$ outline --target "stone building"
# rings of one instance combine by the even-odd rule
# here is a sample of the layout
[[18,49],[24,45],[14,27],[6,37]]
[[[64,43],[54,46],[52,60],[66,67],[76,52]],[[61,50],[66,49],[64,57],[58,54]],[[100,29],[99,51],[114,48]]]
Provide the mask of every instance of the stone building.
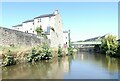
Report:
[[61,15],[58,10],[56,10],[51,14],[47,14],[41,15],[30,20],[29,20],[22,22],[23,23],[15,26],[13,26],[13,29],[20,31],[22,31],[28,33],[37,34],[37,32],[35,31],[37,27],[42,27],[43,31],[44,34],[47,35],[47,38],[50,39],[51,48],[52,47],[58,47],[58,45],[64,46],[63,45],[69,42],[66,40],[66,39],[68,39],[68,37],[65,37],[67,38],[65,39],[64,34],[65,34],[65,36],[67,36],[67,33],[65,32],[63,32],[63,22],[61,16]]
[[69,31],[63,31],[63,35],[64,39],[63,37],[64,41],[63,40],[64,44],[64,48],[65,47],[67,46],[68,48],[69,44],[69,35],[68,37]]

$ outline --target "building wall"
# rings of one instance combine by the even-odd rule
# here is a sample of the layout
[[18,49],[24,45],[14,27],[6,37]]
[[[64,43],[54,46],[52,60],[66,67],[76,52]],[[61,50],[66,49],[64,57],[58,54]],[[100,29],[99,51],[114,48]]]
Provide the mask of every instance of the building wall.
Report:
[[61,17],[61,15],[60,14],[56,14],[56,17],[55,15],[54,21],[51,22],[51,27],[53,27],[55,31],[52,31],[51,29],[51,34],[50,32],[51,36],[51,47],[58,47],[59,45],[63,46],[63,23]]
[[23,27],[22,26],[18,26],[16,27],[11,28],[15,30],[23,31]]
[[4,28],[0,27],[0,46],[9,46],[13,44],[15,45],[19,45],[23,46],[21,45],[26,46],[24,45],[29,46],[33,46],[41,44],[44,42],[48,42],[49,41],[41,37],[37,37],[37,35],[33,34],[31,34],[19,31],[6,28]]
[[22,28],[23,33],[24,32],[32,33],[36,32],[35,31],[33,23],[35,22],[26,22],[28,23],[23,23]]
[[48,39],[50,39],[51,45],[51,47],[58,47],[58,45],[59,45],[63,46],[64,44],[63,29],[63,23],[62,18],[58,11],[56,11],[54,12],[55,16],[51,16],[39,18],[40,17],[36,18],[33,18],[35,19],[31,22],[22,23],[22,27],[17,27],[15,28],[18,29],[19,28],[19,31],[23,31],[24,32],[28,31],[28,33],[32,33],[37,34],[37,32],[35,31],[38,26],[39,28],[41,25],[44,32],[47,31],[47,27],[55,28],[53,29],[56,31],[54,31],[50,29],[50,33],[51,34],[47,35]]
[[68,32],[63,32],[64,38],[64,45],[70,46],[69,45],[69,43]]

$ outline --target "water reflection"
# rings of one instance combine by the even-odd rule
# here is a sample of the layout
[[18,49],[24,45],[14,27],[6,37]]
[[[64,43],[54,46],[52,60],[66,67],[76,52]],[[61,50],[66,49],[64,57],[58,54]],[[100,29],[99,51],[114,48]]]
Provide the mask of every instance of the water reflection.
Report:
[[33,64],[31,63],[25,63],[13,66],[7,67],[3,67],[2,70],[2,78],[13,79],[64,79],[62,78],[67,79],[115,79],[119,78],[118,73],[119,75],[120,67],[119,69],[120,63],[120,59],[107,57],[104,55],[100,54],[96,54],[85,52],[80,52],[77,54],[75,54],[71,56],[61,57],[63,58],[54,58],[53,60],[45,61],[41,61]]

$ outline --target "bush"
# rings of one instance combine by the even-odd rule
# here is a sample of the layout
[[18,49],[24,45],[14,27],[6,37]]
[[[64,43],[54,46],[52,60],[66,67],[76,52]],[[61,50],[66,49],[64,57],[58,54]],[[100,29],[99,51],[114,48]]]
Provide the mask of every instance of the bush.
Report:
[[3,61],[2,62],[3,66],[6,66],[15,65],[16,63],[15,57],[14,57],[12,52],[9,50],[5,50],[5,52],[3,54]]
[[72,55],[73,53],[73,49],[70,45],[70,47],[68,47],[68,55]]
[[41,59],[40,55],[41,51],[37,49],[33,48],[31,52],[27,57],[28,62],[35,62]]
[[110,56],[116,56],[117,55],[118,45],[118,41],[117,41],[115,36],[109,35],[104,39],[102,41],[101,48],[101,52],[106,54]]
[[118,46],[117,54],[120,58],[120,43]]
[[61,46],[59,44],[58,49],[58,57],[62,57],[63,55]]
[[51,48],[47,45],[49,44],[44,43],[42,47],[42,59],[48,59],[52,58],[52,51],[48,48]]
[[94,51],[95,53],[99,53],[100,51],[100,45],[95,45],[94,47]]
[[32,49],[31,53],[29,54],[27,58],[28,62],[35,62],[41,60],[47,60],[52,58],[52,55],[51,50],[50,50],[48,45],[46,44],[41,45],[43,46],[37,46],[37,47]]

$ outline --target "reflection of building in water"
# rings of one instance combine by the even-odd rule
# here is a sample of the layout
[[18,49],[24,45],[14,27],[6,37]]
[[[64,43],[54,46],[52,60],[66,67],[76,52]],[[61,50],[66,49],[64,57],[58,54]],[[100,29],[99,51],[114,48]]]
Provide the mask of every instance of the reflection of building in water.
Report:
[[63,65],[64,69],[64,72],[69,72],[69,66],[68,57],[64,57]]

